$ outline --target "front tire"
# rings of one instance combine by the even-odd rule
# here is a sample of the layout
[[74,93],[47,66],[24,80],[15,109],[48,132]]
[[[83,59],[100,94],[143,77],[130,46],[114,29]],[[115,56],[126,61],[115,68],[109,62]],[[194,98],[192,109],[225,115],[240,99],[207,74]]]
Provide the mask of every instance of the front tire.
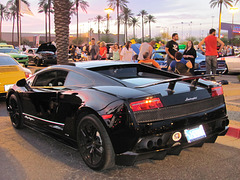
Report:
[[13,127],[17,129],[21,129],[23,128],[23,124],[22,111],[21,107],[19,103],[19,101],[15,95],[13,94],[12,94],[9,99],[9,101],[8,108],[10,117]]
[[80,122],[78,126],[77,133],[77,140],[80,153],[84,161],[91,169],[96,170],[101,170],[108,169],[114,166],[115,164],[115,154],[112,145],[111,141],[105,128],[99,119],[95,115],[91,114],[84,117],[83,118]]

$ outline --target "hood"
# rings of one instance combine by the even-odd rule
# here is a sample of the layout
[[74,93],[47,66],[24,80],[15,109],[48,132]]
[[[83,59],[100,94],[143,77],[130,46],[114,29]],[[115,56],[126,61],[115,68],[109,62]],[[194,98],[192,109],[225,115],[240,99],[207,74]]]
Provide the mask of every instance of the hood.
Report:
[[6,53],[9,55],[14,58],[19,58],[26,57],[24,58],[28,57],[28,56],[24,54],[12,53]]
[[55,53],[56,51],[57,50],[55,45],[54,45],[50,42],[46,43],[44,43],[39,46],[36,52],[37,53],[41,51],[50,51]]

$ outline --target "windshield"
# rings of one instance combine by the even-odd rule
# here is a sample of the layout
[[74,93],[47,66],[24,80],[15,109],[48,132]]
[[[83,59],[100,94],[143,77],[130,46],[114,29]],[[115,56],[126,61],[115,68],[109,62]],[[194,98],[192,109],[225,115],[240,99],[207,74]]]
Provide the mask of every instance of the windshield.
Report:
[[19,52],[15,49],[9,49],[11,48],[7,49],[0,49],[0,53],[17,53]]
[[0,66],[7,65],[18,65],[18,64],[15,60],[10,57],[6,56],[0,56]]

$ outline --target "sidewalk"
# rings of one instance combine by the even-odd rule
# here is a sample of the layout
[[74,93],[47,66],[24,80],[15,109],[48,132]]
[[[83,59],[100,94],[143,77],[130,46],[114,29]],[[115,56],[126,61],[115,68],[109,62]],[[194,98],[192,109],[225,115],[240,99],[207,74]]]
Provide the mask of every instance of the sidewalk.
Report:
[[[227,110],[227,114],[229,118],[230,121],[229,128],[227,135],[237,138],[240,138],[240,83],[235,75],[236,78],[233,78],[230,80],[228,85],[223,85],[223,88],[225,99]],[[224,79],[224,75],[222,76],[217,77],[217,80],[222,80]]]

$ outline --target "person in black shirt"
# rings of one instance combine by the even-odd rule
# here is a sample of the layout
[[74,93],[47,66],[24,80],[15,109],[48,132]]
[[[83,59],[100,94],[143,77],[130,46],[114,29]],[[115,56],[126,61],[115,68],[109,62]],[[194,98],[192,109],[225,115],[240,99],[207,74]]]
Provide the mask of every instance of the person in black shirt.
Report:
[[176,42],[179,38],[178,39],[178,35],[177,33],[173,33],[172,36],[172,40],[168,41],[166,45],[165,50],[167,54],[167,65],[169,66],[172,60],[174,60],[175,54],[175,53],[179,51],[178,43]]
[[186,47],[185,51],[183,53],[183,57],[186,61],[187,60],[191,61],[192,65],[192,69],[191,67],[190,71],[192,74],[193,75],[194,75],[195,59],[197,55],[196,54],[196,50],[194,49],[193,42],[189,40]]

